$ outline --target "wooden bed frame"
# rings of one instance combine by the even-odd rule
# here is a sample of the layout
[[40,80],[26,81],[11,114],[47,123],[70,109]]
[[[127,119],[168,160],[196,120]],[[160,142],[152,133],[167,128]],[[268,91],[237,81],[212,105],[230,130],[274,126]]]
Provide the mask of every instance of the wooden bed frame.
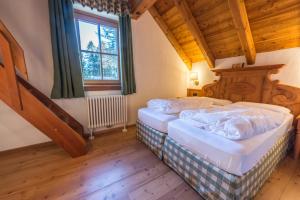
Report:
[[241,101],[245,101],[278,105],[283,106],[289,108],[296,118],[300,113],[300,88],[290,86],[286,85],[280,84],[278,80],[271,80],[271,75],[278,73],[280,68],[284,67],[283,63],[278,65],[259,66],[253,67],[239,68],[221,69],[217,69],[211,70],[218,76],[220,76],[220,79],[211,84],[205,85],[203,88],[204,96],[217,98],[226,99],[230,100],[234,102]]
[[[234,175],[224,170],[220,169],[217,165],[213,164],[174,140],[169,136],[166,137],[163,146],[163,161],[176,172],[205,199],[253,199],[279,163],[286,155],[291,143],[292,143],[294,130],[292,130],[280,137],[276,143],[272,147],[256,164],[251,170],[241,176]],[[279,81],[271,81],[271,75],[276,74],[283,65],[274,65],[270,66],[263,66],[242,68],[220,69],[211,70],[221,79],[211,84],[205,85],[203,89],[204,96],[230,100],[234,102],[241,101],[245,101],[278,105],[286,107],[290,109],[296,118],[300,113],[300,88],[279,84]]]

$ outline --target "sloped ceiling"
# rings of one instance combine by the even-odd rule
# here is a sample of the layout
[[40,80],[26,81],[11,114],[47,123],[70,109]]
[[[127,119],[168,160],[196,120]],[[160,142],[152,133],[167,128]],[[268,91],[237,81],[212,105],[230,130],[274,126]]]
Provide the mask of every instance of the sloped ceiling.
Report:
[[287,48],[300,47],[300,0],[191,0],[139,0],[139,3],[144,3],[143,12],[148,9],[186,64],[190,67],[191,63],[207,60],[211,59],[211,67],[213,67],[214,60],[217,59],[235,56],[245,55],[249,64],[255,63],[255,53],[271,51]]

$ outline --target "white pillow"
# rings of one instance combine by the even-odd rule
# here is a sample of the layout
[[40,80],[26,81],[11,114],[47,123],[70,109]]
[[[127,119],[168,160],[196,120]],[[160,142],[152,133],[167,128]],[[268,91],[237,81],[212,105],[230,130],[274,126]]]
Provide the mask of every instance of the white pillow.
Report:
[[292,112],[287,108],[282,106],[269,104],[260,103],[248,102],[238,102],[233,104],[238,105],[250,106],[254,107],[261,108],[277,112],[289,114]]
[[212,101],[207,101],[206,99],[188,98],[190,99],[183,98],[181,99],[152,99],[147,102],[147,107],[159,112],[167,114],[175,114],[181,112],[182,110],[197,109],[202,108],[206,108],[212,106]]
[[224,106],[229,104],[233,104],[232,103],[230,100],[220,99],[209,97],[185,97],[185,99],[197,99],[204,100],[208,102],[212,102],[214,104],[212,105]]

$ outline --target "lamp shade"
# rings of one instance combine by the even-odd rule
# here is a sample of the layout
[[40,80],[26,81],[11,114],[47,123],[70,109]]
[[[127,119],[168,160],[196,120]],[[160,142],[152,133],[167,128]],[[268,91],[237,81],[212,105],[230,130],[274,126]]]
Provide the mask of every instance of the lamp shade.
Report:
[[198,73],[196,72],[191,72],[190,75],[190,80],[198,80]]

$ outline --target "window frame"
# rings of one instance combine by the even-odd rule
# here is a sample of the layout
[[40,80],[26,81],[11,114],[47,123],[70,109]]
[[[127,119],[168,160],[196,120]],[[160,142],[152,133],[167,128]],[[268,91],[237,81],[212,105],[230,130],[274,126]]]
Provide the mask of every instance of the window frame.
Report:
[[103,73],[102,62],[102,55],[111,55],[116,56],[116,54],[107,53],[103,53],[101,49],[100,33],[100,29],[99,31],[101,25],[107,26],[114,27],[117,29],[117,46],[118,54],[117,52],[118,60],[118,76],[119,80],[83,80],[84,84],[84,89],[87,91],[93,91],[114,90],[121,90],[121,82],[120,61],[120,53],[119,49],[120,45],[119,36],[119,25],[118,21],[100,16],[90,13],[75,9],[74,12],[75,23],[78,42],[80,54],[81,57],[81,52],[85,52],[94,53],[96,52],[91,52],[84,50],[81,49],[80,33],[79,26],[79,21],[87,22],[88,23],[97,24],[98,32],[98,37],[100,49],[99,56],[100,54],[101,69]]

